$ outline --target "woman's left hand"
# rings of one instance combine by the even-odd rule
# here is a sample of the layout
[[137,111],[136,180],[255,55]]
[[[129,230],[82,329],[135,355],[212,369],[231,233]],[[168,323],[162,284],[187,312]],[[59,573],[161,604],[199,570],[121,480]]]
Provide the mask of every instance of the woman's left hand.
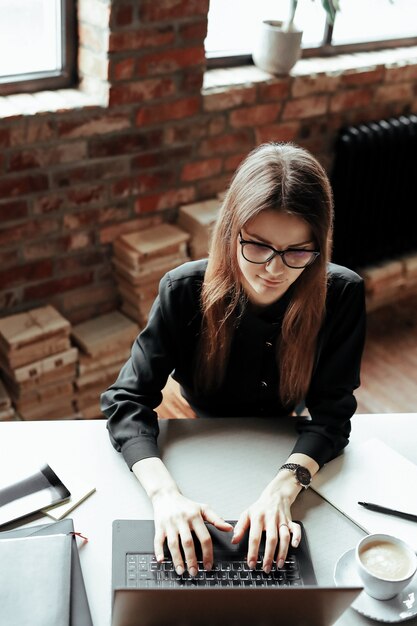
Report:
[[258,556],[262,532],[266,532],[265,549],[262,565],[264,572],[269,574],[276,556],[277,567],[282,569],[290,544],[294,547],[298,546],[301,539],[301,530],[300,525],[292,521],[291,512],[291,506],[301,489],[294,479],[293,475],[288,472],[280,472],[266,487],[257,501],[256,501],[241,514],[235,528],[231,543],[237,543],[241,541],[247,529],[249,528],[247,563],[251,569],[255,569]]

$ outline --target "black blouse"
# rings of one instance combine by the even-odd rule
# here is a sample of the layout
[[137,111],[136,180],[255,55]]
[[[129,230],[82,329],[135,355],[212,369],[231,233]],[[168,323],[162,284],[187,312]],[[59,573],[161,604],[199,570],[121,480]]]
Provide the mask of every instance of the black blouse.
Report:
[[[186,263],[166,274],[161,281],[158,296],[153,305],[147,326],[135,340],[130,358],[122,368],[116,382],[101,395],[101,409],[108,419],[107,425],[113,446],[122,453],[129,467],[139,460],[160,455],[157,446],[158,426],[157,415],[154,410],[162,400],[161,392],[170,373],[179,383],[184,396],[200,417],[278,417],[291,414],[294,406],[284,406],[279,398],[276,347],[284,314],[291,298],[293,286],[275,303],[258,311],[249,305],[244,308],[234,334],[225,379],[216,392],[207,397],[196,394],[193,378],[196,350],[201,324],[200,296],[207,260]],[[297,422],[298,438],[292,452],[301,452],[315,459],[320,466],[335,456],[347,445],[350,432],[350,419],[357,407],[353,392],[360,384],[360,364],[365,338],[365,305],[363,281],[357,274],[341,266],[329,264],[326,315],[319,335],[312,379],[305,401],[311,418]]]

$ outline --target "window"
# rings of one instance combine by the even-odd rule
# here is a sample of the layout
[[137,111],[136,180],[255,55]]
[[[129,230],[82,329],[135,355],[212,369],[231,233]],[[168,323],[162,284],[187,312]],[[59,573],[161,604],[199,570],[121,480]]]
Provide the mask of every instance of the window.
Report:
[[[340,10],[337,14],[334,26],[330,27],[326,21],[326,14],[321,4],[321,0],[299,0],[296,16],[296,24],[303,32],[302,44],[305,56],[331,54],[353,50],[373,49],[397,45],[417,44],[417,0],[339,0]],[[210,0],[208,19],[208,32],[205,44],[209,67],[251,62],[251,53],[259,25],[264,19],[273,19],[285,21],[289,15],[290,0]]]
[[69,86],[75,82],[76,37],[75,24],[75,0],[0,0],[0,94],[5,94],[34,91]]

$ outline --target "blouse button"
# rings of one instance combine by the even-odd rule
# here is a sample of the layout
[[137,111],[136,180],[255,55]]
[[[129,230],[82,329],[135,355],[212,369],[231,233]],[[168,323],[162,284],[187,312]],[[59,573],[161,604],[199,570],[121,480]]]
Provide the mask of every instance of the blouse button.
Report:
[[266,388],[268,386],[266,382],[265,381],[261,381],[261,387]]
[[272,343],[268,341],[265,343],[266,347],[270,348],[271,346],[272,348]]

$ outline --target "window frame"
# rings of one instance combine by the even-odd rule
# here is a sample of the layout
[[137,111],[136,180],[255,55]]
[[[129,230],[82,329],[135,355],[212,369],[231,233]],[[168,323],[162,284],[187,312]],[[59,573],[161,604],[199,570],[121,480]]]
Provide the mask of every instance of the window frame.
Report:
[[77,55],[78,43],[76,13],[76,0],[60,0],[62,21],[61,22],[61,52],[63,61],[61,69],[56,71],[38,72],[17,75],[13,80],[2,81],[0,77],[0,96],[28,93],[46,90],[52,90],[74,86],[77,81]]

